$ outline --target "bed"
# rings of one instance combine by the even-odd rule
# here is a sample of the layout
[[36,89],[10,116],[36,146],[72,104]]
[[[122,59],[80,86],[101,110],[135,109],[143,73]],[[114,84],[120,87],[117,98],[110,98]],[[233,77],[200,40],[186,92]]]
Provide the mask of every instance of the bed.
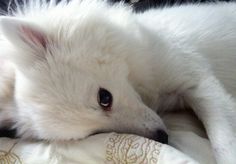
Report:
[[107,163],[108,164],[137,164],[135,163],[145,164],[214,164],[215,162],[208,139],[205,136],[203,131],[196,126],[195,119],[184,114],[173,114],[165,118],[166,123],[170,129],[169,133],[170,137],[169,141],[169,145],[163,144],[140,136],[129,134],[107,133],[98,134],[78,141],[57,142],[37,141],[26,141],[20,139],[0,138],[0,164],[18,164],[22,163],[27,164],[71,164],[75,163],[90,164],[94,163],[99,164]]

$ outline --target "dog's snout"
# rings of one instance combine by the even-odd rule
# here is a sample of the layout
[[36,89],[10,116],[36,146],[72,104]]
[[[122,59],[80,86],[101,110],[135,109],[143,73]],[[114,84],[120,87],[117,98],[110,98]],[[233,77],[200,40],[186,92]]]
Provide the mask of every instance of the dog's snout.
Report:
[[158,129],[155,134],[154,139],[154,140],[164,144],[167,144],[168,142],[168,134],[163,130]]

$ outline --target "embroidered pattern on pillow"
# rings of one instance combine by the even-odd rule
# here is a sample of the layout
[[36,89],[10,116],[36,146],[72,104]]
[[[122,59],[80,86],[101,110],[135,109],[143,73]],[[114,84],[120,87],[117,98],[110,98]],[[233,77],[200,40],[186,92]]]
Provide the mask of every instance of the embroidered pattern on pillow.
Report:
[[157,164],[162,144],[149,139],[133,135],[123,134],[119,134],[113,133],[109,139],[107,144],[106,151],[106,163],[110,164],[138,164],[136,163],[145,164]]

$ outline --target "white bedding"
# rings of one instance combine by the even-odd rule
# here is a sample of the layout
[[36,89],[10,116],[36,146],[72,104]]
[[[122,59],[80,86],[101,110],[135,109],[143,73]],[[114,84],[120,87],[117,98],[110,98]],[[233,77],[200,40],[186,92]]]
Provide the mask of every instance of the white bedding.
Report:
[[158,163],[165,164],[170,163],[187,164],[193,164],[197,163],[196,161],[178,151],[170,146],[161,144],[157,142],[140,137],[131,135],[111,133],[109,134],[101,134],[79,141],[67,143],[50,143],[40,142],[31,142],[12,140],[4,138],[0,140],[1,150],[0,163],[4,163],[3,160],[7,161],[11,161],[11,163],[15,163],[14,161],[18,161],[16,163],[35,164],[59,163],[63,164],[72,163],[113,163],[117,164],[134,163],[143,163],[154,164]]
[[[176,117],[171,117],[171,122],[167,119],[167,123],[171,130],[169,131],[170,137],[170,144],[171,146],[163,144],[138,136],[134,135],[111,133],[101,134],[95,135],[79,141],[61,142],[48,143],[44,141],[23,141],[4,138],[0,138],[0,163],[6,164],[7,163],[41,164],[65,164],[82,163],[91,164],[95,163],[98,164],[102,163],[115,164],[132,164],[136,163],[147,164],[193,164],[202,163],[211,164],[215,163],[210,147],[209,141],[201,136],[203,135],[194,128],[193,123],[183,119]],[[178,124],[173,124],[176,120],[173,119],[179,119]]]

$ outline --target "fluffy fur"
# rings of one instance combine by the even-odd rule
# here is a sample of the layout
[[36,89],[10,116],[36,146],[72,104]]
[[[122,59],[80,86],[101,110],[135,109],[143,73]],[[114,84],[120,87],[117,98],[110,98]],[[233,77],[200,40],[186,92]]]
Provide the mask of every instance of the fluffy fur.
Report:
[[[190,5],[159,9],[154,9],[138,14],[132,12],[130,8],[121,4],[112,6],[105,2],[96,0],[74,1],[68,3],[64,1],[56,5],[54,1],[48,3],[40,1],[32,1],[27,5],[22,6],[11,16],[1,16],[1,30],[3,35],[1,42],[1,55],[13,63],[16,75],[14,95],[15,108],[2,109],[2,115],[7,113],[8,117],[14,124],[20,136],[51,140],[58,139],[76,139],[85,137],[96,132],[113,131],[134,133],[148,137],[153,138],[157,129],[166,129],[161,119],[156,113],[191,108],[203,123],[205,127],[219,164],[236,164],[236,107],[234,98],[236,93],[236,3],[225,3],[202,5]],[[111,92],[114,100],[111,111],[102,111],[97,102],[97,94],[99,87],[105,88]]]

